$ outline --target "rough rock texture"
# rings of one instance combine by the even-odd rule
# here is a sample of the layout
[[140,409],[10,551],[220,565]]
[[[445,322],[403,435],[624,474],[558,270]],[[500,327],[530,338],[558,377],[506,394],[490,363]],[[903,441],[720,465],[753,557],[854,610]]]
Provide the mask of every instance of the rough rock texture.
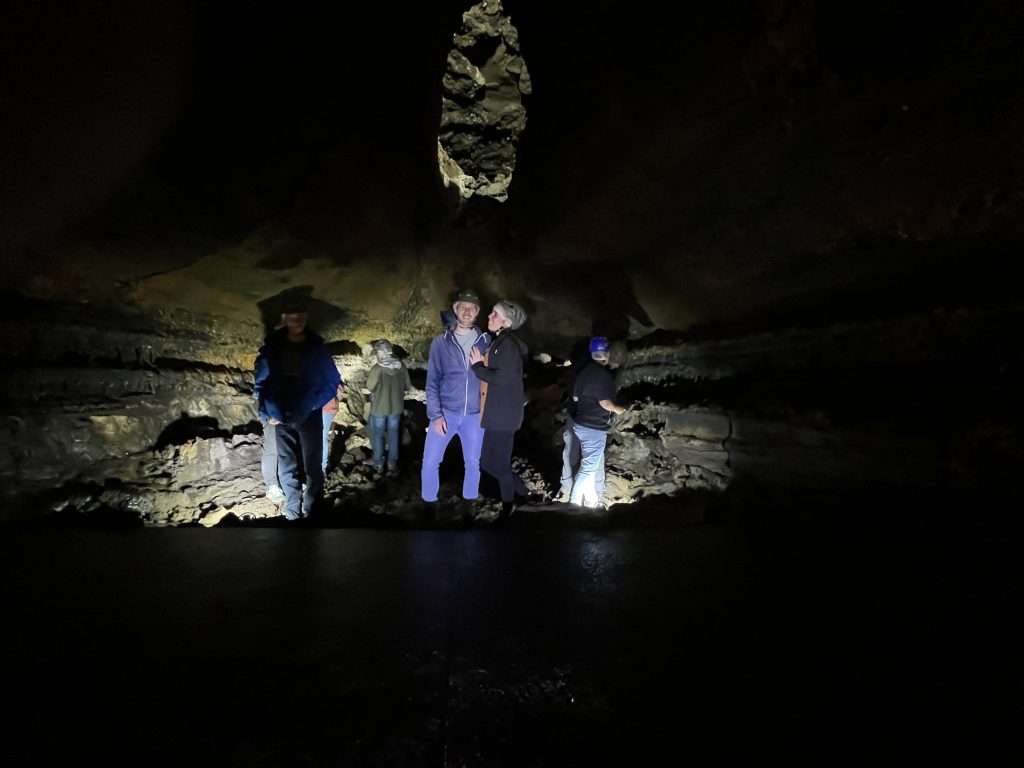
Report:
[[[313,326],[327,337],[347,377],[358,384],[367,343],[385,335],[403,349],[416,376],[454,290],[472,286],[488,304],[505,296],[520,300],[531,317],[523,334],[539,359],[563,360],[576,342],[596,333],[631,340],[633,357],[620,382],[632,409],[609,440],[611,500],[641,500],[656,493],[758,484],[1006,489],[1021,467],[1021,294],[1014,276],[1024,238],[1024,75],[1019,54],[1024,18],[1021,3],[788,3],[752,0],[686,6],[677,25],[609,3],[516,5],[517,33],[495,3],[444,2],[412,4],[382,43],[379,8],[326,5],[305,13],[192,7],[169,0],[146,12],[105,5],[87,14],[53,14],[48,3],[21,4],[1,25],[0,101],[14,117],[0,123],[0,278],[3,515],[39,512],[12,503],[66,482],[114,485],[138,462],[167,461],[174,477],[187,467],[155,454],[183,445],[255,439],[249,377],[253,358],[284,293],[301,289],[313,299]],[[557,462],[559,374],[540,360],[527,373],[533,400],[521,443],[525,467],[550,489]],[[443,153],[485,191],[515,164],[516,191],[501,206],[485,195],[454,203],[438,170],[438,122]],[[361,486],[362,400],[356,390],[338,425],[334,465]],[[412,509],[416,468],[407,465],[408,484],[378,496],[379,484],[338,492],[348,507]],[[422,408],[412,401],[408,413],[408,460],[417,454]],[[165,519],[196,520],[209,514],[172,503]],[[531,131],[520,134],[528,93]]]
[[526,126],[526,112],[521,99],[532,92],[530,76],[519,49],[518,32],[504,12],[500,0],[485,0],[470,8],[463,16],[462,31],[453,36],[454,47],[449,53],[444,77],[441,122],[438,143],[438,161],[445,186],[454,185],[463,199],[478,195],[505,202],[515,167],[519,139]]
[[51,494],[50,509],[60,513],[111,517],[124,521],[130,519],[149,525],[168,525],[192,523],[217,524],[230,509],[239,518],[255,519],[280,514],[275,506],[265,499],[259,469],[260,439],[249,435],[238,435],[232,438],[215,438],[195,440],[160,450],[138,452],[130,456],[112,458],[91,464],[60,492]]
[[[978,487],[1010,489],[1024,463],[1020,431],[1004,422],[1007,393],[986,380],[979,388],[965,386],[962,374],[975,368],[1015,369],[1021,366],[1024,342],[981,348],[979,330],[992,321],[971,313],[938,313],[888,322],[786,329],[727,339],[673,339],[657,332],[633,342],[630,359],[619,374],[620,398],[629,410],[616,420],[608,440],[606,504],[622,505],[689,492],[727,492],[736,484],[770,493],[845,491],[867,488],[921,491]],[[279,516],[279,509],[265,500],[258,465],[260,436],[253,432],[251,395],[231,389],[232,376],[225,373],[212,377],[223,389],[220,401],[212,391],[189,406],[196,414],[216,403],[222,418],[235,418],[240,435],[224,436],[216,423],[192,416],[177,435],[156,431],[176,390],[198,387],[199,373],[137,371],[150,390],[113,401],[110,414],[94,414],[76,425],[74,405],[65,403],[61,416],[43,399],[40,412],[50,428],[37,434],[47,444],[26,453],[27,435],[12,431],[6,450],[21,446],[14,470],[40,490],[61,484],[64,490],[44,495],[48,509],[92,515],[113,512],[150,524],[202,523],[210,525]],[[419,464],[426,421],[420,392],[409,399],[402,424],[400,474],[383,480],[362,463],[369,455],[362,385],[367,372],[364,357],[352,354],[335,357],[349,386],[345,404],[336,419],[327,485],[328,524],[420,525]],[[545,355],[526,372],[530,403],[514,466],[531,488],[552,493],[557,489],[563,413],[560,406],[563,367]],[[485,499],[469,510],[459,503],[461,467],[455,450],[442,475],[441,504],[430,524],[447,527],[494,522],[501,508],[484,478]],[[568,508],[548,504],[531,510],[540,514],[573,514]],[[999,324],[1017,322],[1021,309],[999,311]],[[60,431],[73,437],[60,445],[51,437]],[[964,340],[959,346],[948,341],[950,333]],[[95,397],[83,388],[78,399]],[[161,438],[172,444],[152,448]]]

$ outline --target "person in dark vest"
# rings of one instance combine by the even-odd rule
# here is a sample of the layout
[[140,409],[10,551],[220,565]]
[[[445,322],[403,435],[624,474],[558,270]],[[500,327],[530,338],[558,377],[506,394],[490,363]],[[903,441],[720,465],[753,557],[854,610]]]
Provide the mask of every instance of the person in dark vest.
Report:
[[[340,381],[340,375],[321,337],[307,328],[308,316],[304,302],[293,299],[284,306],[281,327],[270,335],[258,354],[255,367],[255,388],[261,418],[274,425],[278,457],[278,474],[285,498],[284,514],[290,521],[309,515],[322,494],[324,482],[322,466],[322,408],[336,394]],[[304,497],[300,472],[305,472],[306,488]]]
[[494,477],[498,482],[505,516],[511,512],[516,495],[529,495],[529,489],[512,469],[511,464],[514,436],[522,424],[525,404],[523,381],[523,360],[527,352],[527,346],[515,333],[526,322],[526,314],[518,304],[506,299],[497,303],[488,317],[488,329],[495,335],[485,354],[474,348],[469,355],[472,369],[481,383],[481,426],[485,429],[481,454],[481,469]]
[[576,377],[569,408],[573,431],[580,445],[581,454],[580,467],[575,476],[570,494],[569,503],[580,506],[603,507],[603,500],[596,488],[604,486],[604,450],[613,415],[622,413],[625,409],[614,401],[616,395],[614,375],[611,368],[621,364],[621,355],[614,361],[610,360],[612,346],[606,337],[599,336],[592,339],[590,345],[591,361],[580,370]]

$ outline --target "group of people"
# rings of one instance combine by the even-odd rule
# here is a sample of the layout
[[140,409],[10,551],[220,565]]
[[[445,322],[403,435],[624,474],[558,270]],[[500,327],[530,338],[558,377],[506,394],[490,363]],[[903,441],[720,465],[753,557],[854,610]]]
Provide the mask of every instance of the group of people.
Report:
[[461,291],[455,299],[450,325],[432,341],[429,353],[426,386],[426,409],[429,422],[424,448],[421,475],[421,497],[427,505],[435,504],[438,500],[439,468],[449,442],[455,435],[459,436],[465,467],[462,492],[463,499],[471,503],[478,498],[481,469],[497,479],[503,504],[509,512],[516,494],[529,495],[529,490],[510,466],[514,436],[522,424],[526,400],[523,383],[523,361],[528,348],[516,333],[526,322],[526,313],[517,303],[506,299],[495,304],[487,320],[487,331],[481,331],[475,324],[481,310],[480,298],[472,291]]
[[[512,468],[513,439],[523,422],[526,401],[523,372],[527,346],[517,334],[528,318],[520,304],[504,298],[492,307],[485,332],[476,325],[482,307],[477,293],[465,289],[457,294],[451,312],[441,313],[446,329],[432,340],[429,353],[425,397],[428,422],[421,471],[421,497],[427,511],[438,503],[439,469],[450,440],[458,435],[464,462],[462,497],[469,508],[478,500],[481,469],[497,481],[504,515],[510,514],[517,497],[530,497],[530,490]],[[291,520],[309,516],[322,495],[327,462],[329,430],[346,387],[322,338],[309,329],[305,305],[294,303],[285,305],[280,327],[268,337],[256,360],[255,391],[264,432],[263,472],[270,499],[282,504],[285,517]],[[614,369],[623,362],[625,346],[597,336],[590,343],[590,357],[571,370],[562,475],[562,499],[581,506],[599,506],[603,492],[605,439],[614,414],[624,411],[615,401]],[[371,397],[368,417],[373,457],[366,461],[383,474],[397,471],[400,420],[406,393],[412,389],[409,373],[386,339],[374,342],[365,390]]]

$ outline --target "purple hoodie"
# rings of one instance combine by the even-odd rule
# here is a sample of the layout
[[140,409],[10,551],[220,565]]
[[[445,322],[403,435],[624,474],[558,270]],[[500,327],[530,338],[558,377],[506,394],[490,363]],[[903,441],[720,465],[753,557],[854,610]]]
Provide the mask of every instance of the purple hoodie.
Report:
[[[464,415],[480,413],[480,388],[478,379],[472,372],[467,358],[452,331],[447,331],[432,340],[429,353],[426,386],[426,411],[431,423],[446,412]],[[473,328],[477,336],[474,345],[483,355],[490,342],[490,336]]]

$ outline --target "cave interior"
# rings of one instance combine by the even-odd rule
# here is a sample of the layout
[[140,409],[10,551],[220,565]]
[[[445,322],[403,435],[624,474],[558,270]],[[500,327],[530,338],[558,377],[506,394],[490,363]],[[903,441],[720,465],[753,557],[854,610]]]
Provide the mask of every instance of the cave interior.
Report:
[[[738,0],[675,7],[450,0],[404,5],[111,0],[91,7],[41,0],[0,10],[0,357],[3,361],[0,457],[5,765],[93,759],[116,765],[652,765],[689,757],[725,764],[787,758],[800,763],[1017,764],[1020,725],[1020,544],[1024,303],[1017,266],[1024,237],[1024,5],[1018,2]],[[526,308],[525,421],[516,437],[514,466],[531,487],[551,495],[559,484],[567,366],[596,334],[625,342],[629,355],[615,378],[624,411],[608,434],[606,509],[582,510],[546,498],[501,518],[496,485],[485,475],[472,518],[457,505],[463,467],[454,441],[441,468],[441,508],[425,520],[419,494],[428,347],[457,291],[471,287],[489,307],[508,297]],[[252,372],[257,351],[293,296],[302,296],[348,387],[332,428],[324,502],[316,517],[293,525],[266,496]],[[366,466],[368,352],[389,338],[415,384],[404,406],[398,475],[382,479]]]

